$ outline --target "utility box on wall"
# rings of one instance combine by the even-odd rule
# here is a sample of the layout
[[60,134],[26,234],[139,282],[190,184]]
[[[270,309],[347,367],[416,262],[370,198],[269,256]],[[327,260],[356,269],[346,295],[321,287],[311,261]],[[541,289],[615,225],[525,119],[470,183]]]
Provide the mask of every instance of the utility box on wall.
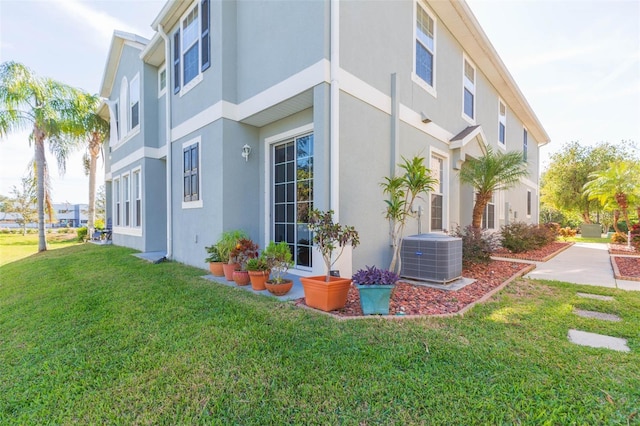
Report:
[[462,271],[462,239],[443,234],[430,233],[411,236],[404,238],[401,253],[402,266],[400,276],[407,278],[442,283],[453,281],[461,277]]

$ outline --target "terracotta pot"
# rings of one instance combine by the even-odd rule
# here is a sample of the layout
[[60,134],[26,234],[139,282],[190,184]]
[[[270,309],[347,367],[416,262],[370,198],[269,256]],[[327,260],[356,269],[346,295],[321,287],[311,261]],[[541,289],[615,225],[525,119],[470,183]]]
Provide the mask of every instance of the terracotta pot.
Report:
[[210,262],[209,265],[210,271],[213,276],[219,277],[224,276],[223,263],[221,262]]
[[274,283],[273,280],[266,280],[265,285],[266,289],[272,294],[276,296],[280,296],[284,295],[290,291],[293,286],[293,280],[286,280],[282,283]]
[[308,306],[325,311],[331,311],[343,308],[346,305],[348,292],[351,285],[352,280],[338,277],[330,277],[330,282],[325,282],[326,276],[316,276],[314,277],[301,277],[300,279],[304,289],[305,297],[305,302]]
[[270,274],[270,271],[248,271],[249,276],[253,290],[259,291],[266,290],[265,283],[269,278]]
[[240,268],[239,264],[236,263],[232,264],[227,263],[223,263],[223,267],[224,275],[227,281],[233,281],[233,273],[235,270]]
[[233,279],[238,286],[244,286],[248,285],[250,281],[250,277],[249,276],[248,271],[235,270],[233,273]]

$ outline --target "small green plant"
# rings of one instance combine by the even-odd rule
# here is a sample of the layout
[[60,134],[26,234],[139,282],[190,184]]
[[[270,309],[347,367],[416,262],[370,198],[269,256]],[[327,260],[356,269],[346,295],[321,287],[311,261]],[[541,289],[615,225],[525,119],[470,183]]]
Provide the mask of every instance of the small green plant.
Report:
[[508,225],[503,226],[501,230],[502,239],[501,243],[503,247],[514,253],[519,253],[540,248],[556,240],[556,233],[552,228],[520,222],[515,222]]
[[251,239],[247,238],[240,238],[237,242],[235,247],[231,250],[230,257],[230,263],[236,263],[240,265],[240,270],[247,271],[246,266],[249,259],[258,258],[258,245],[254,243]]
[[[323,212],[312,208],[309,215],[309,229],[314,233],[313,237],[313,241],[322,254],[326,269],[326,282],[330,282],[330,274],[331,268],[340,257],[348,244],[355,248],[359,243],[359,235],[353,226],[343,226],[338,223],[333,223],[333,210]],[[334,259],[333,254],[335,250],[339,250]]]
[[566,242],[569,238],[572,238],[576,236],[577,232],[576,230],[570,227],[566,227],[564,228],[560,228],[559,233],[560,237]]
[[249,271],[265,271],[269,270],[269,266],[266,259],[261,255],[262,256],[256,258],[252,258],[247,261],[246,270]]
[[491,260],[491,255],[499,245],[499,238],[498,234],[480,230],[470,225],[464,228],[457,227],[452,235],[462,239],[462,257],[463,265],[466,269],[474,264],[489,263]]
[[97,230],[103,230],[105,227],[105,223],[104,219],[96,219],[94,223],[94,228]]
[[88,231],[87,227],[80,227],[82,228],[77,228],[76,232],[77,234],[78,241],[80,241],[82,242],[86,240],[87,239]]
[[225,263],[233,263],[231,260],[231,252],[235,247],[238,241],[242,238],[248,238],[248,235],[242,230],[229,230],[231,231],[226,231],[221,234],[220,238],[216,244],[221,261]]
[[208,255],[205,259],[205,262],[213,263],[214,262],[222,262],[221,257],[218,248],[218,246],[214,244],[214,245],[206,247],[205,248],[206,252],[207,251]]
[[288,244],[284,241],[277,243],[271,241],[264,250],[262,254],[262,257],[266,262],[274,277],[272,281],[279,284],[284,282],[283,276],[293,264],[293,258]]

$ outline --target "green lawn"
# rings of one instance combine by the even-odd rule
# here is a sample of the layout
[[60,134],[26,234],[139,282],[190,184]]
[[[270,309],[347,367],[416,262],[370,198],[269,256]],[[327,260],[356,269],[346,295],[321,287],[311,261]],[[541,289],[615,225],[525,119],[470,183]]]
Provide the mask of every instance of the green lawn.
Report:
[[[131,249],[84,244],[54,250],[0,266],[0,424],[342,424],[353,425],[376,424],[639,424],[640,414],[640,293],[609,289],[519,280],[462,318],[385,321],[376,319],[340,321],[284,303],[201,279],[205,271],[170,262],[154,265],[133,257]],[[576,346],[566,341],[569,327],[628,338],[631,354]],[[571,314],[574,307],[617,313],[625,319],[620,323],[608,323]],[[615,303],[577,298],[576,291],[614,295]]]
[[[609,243],[611,242],[611,238],[584,238],[580,236],[575,236],[577,237],[571,237],[566,239],[567,242],[588,243]],[[558,241],[566,241],[562,238],[559,238]]]
[[[0,266],[38,253],[38,234],[28,234],[24,236],[21,234],[0,234]],[[47,234],[47,240],[48,250],[52,250],[79,243],[75,232],[70,234],[64,233],[60,234],[54,233]]]

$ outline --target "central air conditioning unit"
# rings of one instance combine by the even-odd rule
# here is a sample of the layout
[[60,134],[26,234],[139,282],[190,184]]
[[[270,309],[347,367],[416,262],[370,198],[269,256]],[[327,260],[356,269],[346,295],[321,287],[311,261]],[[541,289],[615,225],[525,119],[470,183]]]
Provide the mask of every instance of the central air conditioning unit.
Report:
[[403,239],[401,254],[401,277],[424,281],[429,281],[443,284],[461,278],[462,272],[462,239],[443,234],[429,233],[410,236]]

